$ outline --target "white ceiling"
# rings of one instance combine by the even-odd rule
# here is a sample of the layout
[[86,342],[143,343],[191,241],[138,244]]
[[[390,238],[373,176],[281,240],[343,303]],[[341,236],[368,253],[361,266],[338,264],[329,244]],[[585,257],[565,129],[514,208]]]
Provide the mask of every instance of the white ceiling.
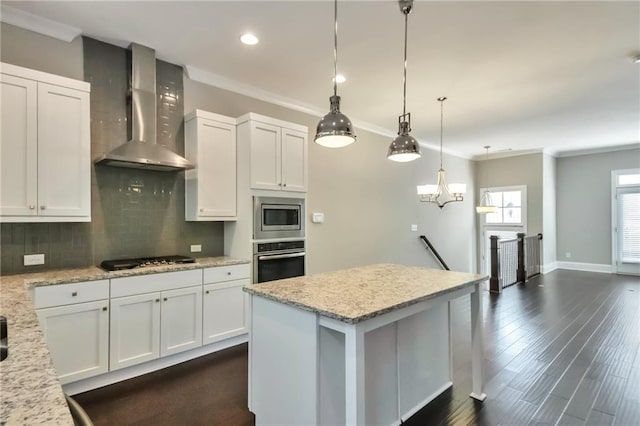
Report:
[[[636,144],[640,142],[640,67],[629,58],[640,52],[640,2],[619,2],[419,1],[409,18],[408,109],[412,114],[413,136],[432,146],[439,144],[439,96],[448,96],[445,106],[445,149],[469,157],[483,154],[483,145],[492,145],[491,152],[541,150],[553,153]],[[329,1],[126,2],[100,1],[71,2],[3,1],[6,5],[80,29],[86,35],[123,46],[136,42],[156,49],[159,58],[204,70],[284,97],[321,112],[328,112],[328,98],[332,93],[333,51],[333,3]],[[339,87],[343,112],[353,120],[395,132],[402,105],[403,18],[395,1],[341,1],[339,5],[339,71],[349,79]],[[260,37],[258,46],[243,46],[238,36],[250,30]]]

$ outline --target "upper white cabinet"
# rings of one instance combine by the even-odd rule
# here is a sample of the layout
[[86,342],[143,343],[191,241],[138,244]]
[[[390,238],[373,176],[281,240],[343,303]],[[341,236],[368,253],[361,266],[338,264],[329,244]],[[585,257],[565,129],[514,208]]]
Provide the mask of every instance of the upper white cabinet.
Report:
[[307,192],[307,149],[308,131],[307,127],[267,117],[253,113],[249,113],[239,118],[238,137],[239,144],[249,144],[250,158],[240,160],[243,161],[250,160],[250,187],[254,189],[281,190],[286,191]]
[[2,63],[0,67],[1,128],[0,151],[0,222],[85,222],[91,220],[90,104],[90,84],[84,82]]
[[186,221],[207,221],[236,220],[236,119],[200,110],[196,110],[185,117],[185,154],[187,159],[195,164],[195,169],[186,171],[185,180],[185,207]]

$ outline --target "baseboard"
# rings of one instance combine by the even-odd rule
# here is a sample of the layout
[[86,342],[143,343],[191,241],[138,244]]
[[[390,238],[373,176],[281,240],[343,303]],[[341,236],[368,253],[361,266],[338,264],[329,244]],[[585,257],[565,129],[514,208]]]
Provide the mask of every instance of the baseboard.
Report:
[[557,260],[553,262],[550,262],[544,265],[541,265],[541,272],[542,274],[546,274],[555,270],[559,268]]
[[248,334],[244,334],[239,336],[231,338],[177,354],[125,368],[75,382],[63,385],[63,389],[67,394],[72,395],[88,391],[119,382],[181,363],[234,346],[248,342]]
[[450,381],[442,386],[437,390],[415,406],[402,415],[400,419],[392,424],[391,426],[398,426],[405,422],[409,418],[420,410],[449,388],[454,384]]
[[598,264],[575,262],[563,262],[559,261],[556,268],[561,269],[579,271],[589,272],[604,273],[612,273],[612,265],[604,264]]

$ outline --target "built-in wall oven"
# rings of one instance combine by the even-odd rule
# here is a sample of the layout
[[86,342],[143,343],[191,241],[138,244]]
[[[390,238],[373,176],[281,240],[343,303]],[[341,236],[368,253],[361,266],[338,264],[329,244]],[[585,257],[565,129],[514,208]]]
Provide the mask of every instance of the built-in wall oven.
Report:
[[275,280],[295,277],[305,275],[305,240],[294,240],[292,241],[260,242],[254,242],[253,277],[254,283],[262,283]]
[[305,204],[304,199],[292,198],[262,197],[255,196],[254,199],[254,234],[253,236],[255,240],[288,238],[304,238],[305,234]]

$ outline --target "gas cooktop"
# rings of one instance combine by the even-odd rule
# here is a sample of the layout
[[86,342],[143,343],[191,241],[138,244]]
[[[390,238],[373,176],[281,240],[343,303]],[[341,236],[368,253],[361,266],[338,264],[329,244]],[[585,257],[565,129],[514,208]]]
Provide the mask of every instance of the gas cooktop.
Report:
[[164,256],[143,258],[123,259],[106,260],[101,262],[100,266],[107,271],[113,271],[137,268],[153,267],[176,264],[195,263],[195,259],[191,257],[176,255]]

